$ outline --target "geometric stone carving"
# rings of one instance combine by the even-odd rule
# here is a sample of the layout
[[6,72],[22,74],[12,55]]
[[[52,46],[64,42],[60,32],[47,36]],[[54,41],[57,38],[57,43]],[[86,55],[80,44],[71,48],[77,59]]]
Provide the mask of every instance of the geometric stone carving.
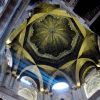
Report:
[[84,87],[87,98],[90,98],[93,94],[99,90],[100,90],[100,71],[96,71],[98,72],[95,72],[86,79],[86,84],[85,82]]

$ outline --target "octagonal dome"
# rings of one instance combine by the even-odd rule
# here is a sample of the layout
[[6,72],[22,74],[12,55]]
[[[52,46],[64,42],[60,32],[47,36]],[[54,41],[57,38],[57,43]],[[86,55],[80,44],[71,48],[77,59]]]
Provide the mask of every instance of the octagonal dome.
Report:
[[79,33],[75,30],[74,24],[72,23],[71,19],[63,16],[51,15],[48,14],[48,15],[41,17],[37,20],[34,21],[30,27],[31,32],[30,30],[28,38],[28,43],[32,49],[35,53],[37,55],[40,57],[56,60],[58,60],[67,55],[73,52],[74,49],[77,43],[79,37]]

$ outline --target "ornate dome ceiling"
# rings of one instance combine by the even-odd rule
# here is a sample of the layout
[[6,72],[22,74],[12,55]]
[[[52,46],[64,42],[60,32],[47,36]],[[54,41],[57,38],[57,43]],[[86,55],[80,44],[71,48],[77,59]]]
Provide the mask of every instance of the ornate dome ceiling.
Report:
[[56,60],[61,58],[73,52],[74,49],[76,45],[78,39],[79,33],[77,33],[73,30],[73,26],[71,26],[71,22],[70,19],[62,16],[61,17],[54,15],[49,15],[45,16],[42,18],[40,18],[34,22],[30,28],[30,30],[32,30],[31,34],[30,32],[29,35],[30,33],[29,40],[29,44],[36,54],[41,57],[46,58],[52,59]]
[[[7,43],[11,46],[11,50],[15,52],[17,54],[18,60],[22,59],[22,58],[26,59],[33,64],[33,65],[29,67],[32,69],[34,64],[37,66],[38,71],[42,69],[45,72],[51,75],[53,73],[57,71],[62,71],[69,75],[74,82],[77,82],[78,86],[80,83],[80,75],[81,77],[84,73],[84,78],[85,76],[92,67],[90,66],[92,65],[96,66],[100,58],[98,45],[97,40],[97,35],[93,34],[93,32],[85,27],[79,22],[77,18],[68,12],[57,8],[49,7],[46,9],[41,9],[39,8],[40,10],[34,14],[28,19],[23,22],[18,28],[14,29],[8,38]],[[84,69],[84,72],[79,70]],[[47,6],[51,6],[53,5],[49,5]],[[33,69],[32,72],[33,70],[35,74],[35,72]],[[45,7],[45,5],[42,6]],[[24,72],[26,68],[25,67]]]

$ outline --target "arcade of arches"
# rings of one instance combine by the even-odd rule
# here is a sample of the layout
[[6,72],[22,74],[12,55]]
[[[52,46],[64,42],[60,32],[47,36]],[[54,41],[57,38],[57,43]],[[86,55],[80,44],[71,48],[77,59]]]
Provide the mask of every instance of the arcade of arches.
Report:
[[[28,5],[30,0],[25,0],[26,5],[20,6],[19,10],[14,8],[17,13],[13,20],[17,20],[16,23],[11,22],[10,26],[4,27],[6,28],[4,33],[0,34],[0,36],[3,41],[0,41],[0,69],[0,97],[4,100],[100,100],[100,42],[100,37],[93,32],[86,24],[81,24],[81,20],[75,13],[70,11],[67,6],[60,2],[60,0],[45,0],[41,3],[39,2],[32,5]],[[1,18],[7,9],[11,2],[11,0],[8,0],[8,5],[7,5],[0,1],[2,3],[2,7],[4,4],[4,10],[1,6],[0,14]],[[75,0],[64,0],[69,3],[72,8],[76,5]],[[16,2],[13,0],[14,4],[18,6]],[[21,14],[21,15],[18,20],[17,17]],[[19,2],[20,4],[22,0],[18,0]],[[9,30],[7,27],[10,27]],[[20,13],[22,13],[23,10],[23,14]],[[0,21],[1,24],[1,19]]]

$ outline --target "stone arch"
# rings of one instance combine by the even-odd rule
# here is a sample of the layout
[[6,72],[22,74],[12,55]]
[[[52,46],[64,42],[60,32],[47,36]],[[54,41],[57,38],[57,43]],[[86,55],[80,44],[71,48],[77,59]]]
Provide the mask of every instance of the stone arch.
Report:
[[[75,77],[76,77],[76,85],[79,88],[81,86],[81,82],[80,82],[80,71],[84,68],[83,66],[85,65],[86,67],[85,69],[88,69],[89,66],[96,65],[96,62],[93,60],[89,58],[78,58],[76,62],[76,71],[75,71]],[[87,64],[90,63],[89,65]],[[85,64],[86,64],[86,65]],[[88,65],[88,66],[87,65]],[[82,68],[83,67],[83,68]]]
[[21,81],[22,78],[26,79],[30,82],[31,82],[33,87],[37,88],[37,83],[33,80],[35,79],[33,79],[29,76],[21,76],[19,81]]
[[19,81],[19,85],[18,94],[19,95],[23,97],[28,100],[29,100],[30,97],[30,100],[37,100],[37,91],[38,93],[37,88],[37,84],[36,83],[31,77],[27,76],[23,76],[22,75],[21,80],[22,78],[31,83],[32,84],[27,84],[26,82],[26,84],[21,81]]
[[[35,98],[38,98],[33,96],[37,94],[36,92],[32,93],[34,91],[31,91],[31,90],[27,88],[23,88],[23,89],[19,91],[19,95],[23,97],[27,100],[38,100]],[[23,95],[26,94],[28,95]]]
[[82,67],[79,71],[79,76],[80,82],[82,85],[85,81],[85,77],[89,75],[88,74],[93,70],[97,68],[96,67],[94,63],[92,62],[86,61],[88,62],[84,63]]
[[56,77],[57,75],[61,75],[62,76],[67,80],[70,87],[72,88],[74,85],[73,81],[71,80],[69,76],[68,76],[63,72],[59,70],[57,70],[52,76],[52,77],[49,82],[48,86],[49,92],[51,89],[51,84]]
[[31,65],[29,66],[28,66],[22,70],[19,76],[19,78],[22,74],[23,73],[26,71],[29,71],[33,73],[38,77],[40,85],[40,91],[42,87],[43,89],[43,81],[42,76],[39,69],[38,69],[37,65]]

